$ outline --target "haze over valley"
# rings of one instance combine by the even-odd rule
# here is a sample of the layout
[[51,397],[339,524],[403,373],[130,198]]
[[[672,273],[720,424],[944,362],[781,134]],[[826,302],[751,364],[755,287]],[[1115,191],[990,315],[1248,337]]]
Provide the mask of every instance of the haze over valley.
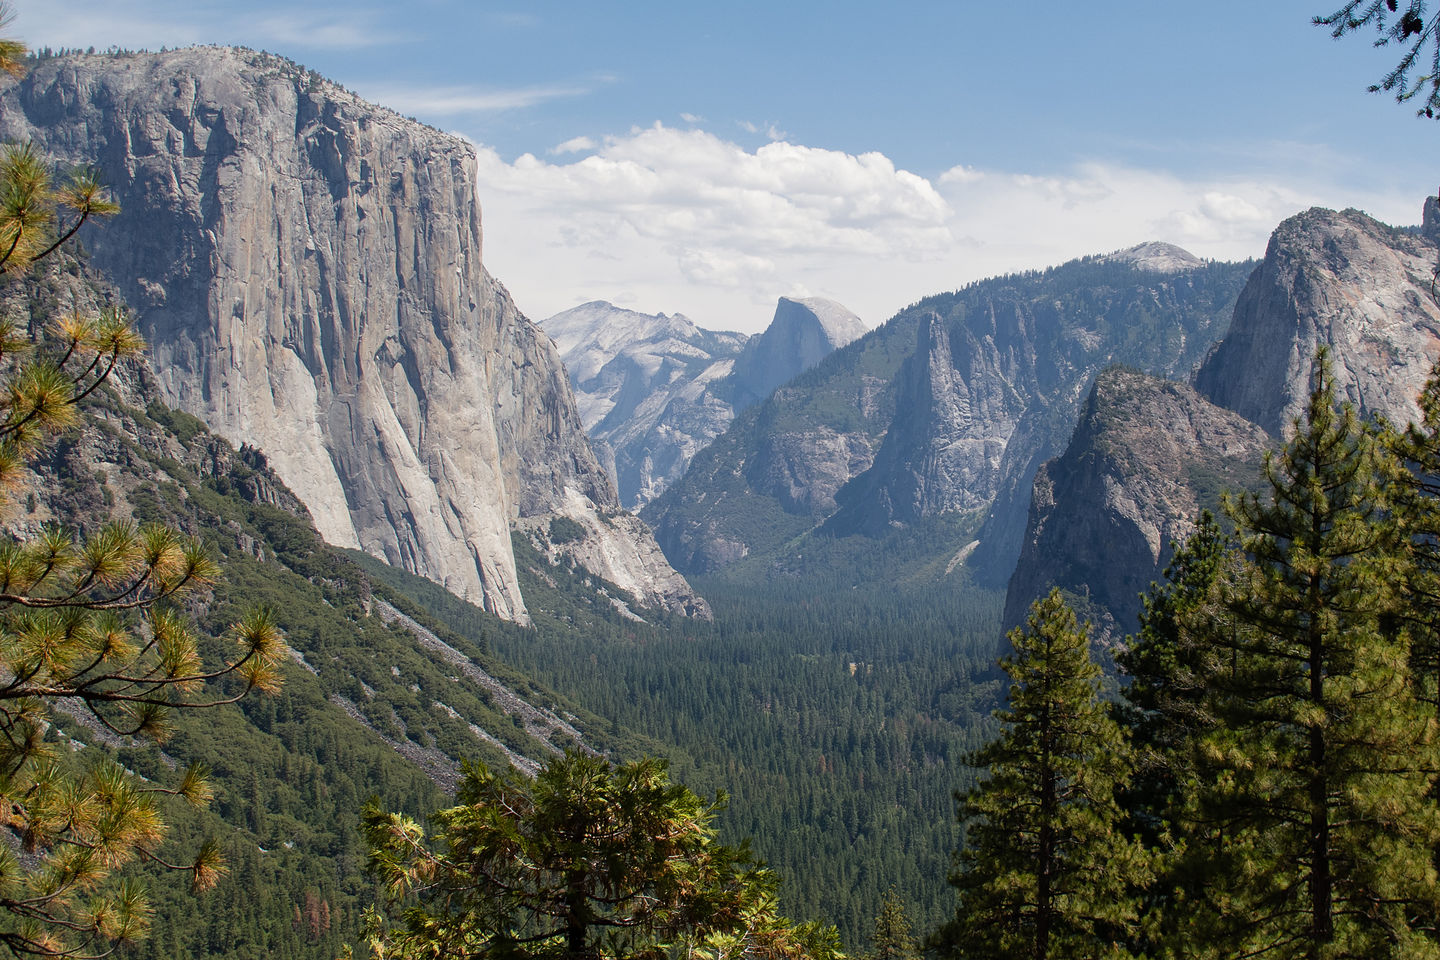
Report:
[[1429,956],[1440,924],[1435,555],[1440,424],[1440,203],[1426,159],[1440,88],[1411,71],[1399,105],[1364,91],[1407,49],[1440,50],[1437,13],[1375,0],[1332,46],[1296,2],[1136,14],[1041,4],[1027,24],[996,10],[626,10],[351,4],[346,8],[22,1],[0,44],[0,358],[7,388],[0,410],[0,795],[0,954],[174,957],[938,958],[1034,956]]

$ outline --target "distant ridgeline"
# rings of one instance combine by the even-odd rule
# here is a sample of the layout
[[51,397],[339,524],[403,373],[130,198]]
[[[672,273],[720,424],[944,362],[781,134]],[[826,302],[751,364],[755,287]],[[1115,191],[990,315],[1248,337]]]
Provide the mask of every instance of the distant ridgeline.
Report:
[[1431,284],[1440,253],[1440,210],[1434,197],[1426,200],[1420,229],[1393,229],[1357,211],[1310,210],[1284,221],[1273,234],[1264,261],[1255,269],[1237,303],[1229,330],[1187,385],[1113,370],[1096,381],[1068,449],[1037,475],[1027,531],[1006,602],[1005,624],[1018,625],[1032,600],[1059,585],[1112,641],[1135,629],[1139,595],[1160,573],[1202,507],[1218,512],[1220,491],[1253,487],[1259,482],[1261,456],[1288,437],[1308,395],[1314,349],[1325,344],[1334,360],[1338,394],[1363,417],[1378,416],[1401,428],[1419,417],[1416,400],[1440,351],[1440,317]]
[[[160,54],[51,56],[0,88],[0,133],[106,169],[125,212],[86,239],[97,271],[72,260],[5,297],[132,303],[154,354],[92,400],[89,420],[36,462],[33,486],[6,521],[13,532],[110,515],[172,523],[208,542],[227,578],[193,613],[212,637],[251,603],[271,605],[293,651],[282,694],[182,720],[165,749],[105,741],[77,719],[57,715],[50,734],[82,756],[113,755],[137,772],[203,758],[219,788],[210,812],[172,814],[179,849],[220,833],[233,868],[216,896],[197,900],[158,880],[159,916],[139,956],[332,957],[359,937],[359,912],[374,899],[355,828],[365,797],[418,816],[444,805],[463,759],[533,770],[560,748],[668,756],[676,781],[733,797],[719,827],[727,841],[745,837],[783,876],[786,913],[834,920],[858,954],[892,885],[920,930],[954,914],[945,880],[958,841],[952,792],[974,782],[965,758],[990,737],[1006,580],[1012,613],[1053,583],[1086,600],[1115,637],[1134,621],[1134,592],[1155,576],[1196,508],[1251,480],[1260,451],[1285,436],[1316,342],[1332,346],[1340,392],[1365,410],[1406,420],[1440,334],[1428,281],[1436,256],[1433,202],[1421,231],[1391,230],[1356,212],[1309,211],[1281,225],[1262,264],[1205,263],[1162,243],[984,282],[922,300],[844,346],[824,304],[783,300],[771,329],[794,333],[786,346],[748,352],[752,343],[660,316],[644,343],[598,343],[603,324],[573,337],[602,351],[567,374],[549,337],[523,317],[484,266],[469,147],[362,101],[282,58],[213,47]],[[628,513],[583,430],[609,423],[615,475],[633,488],[656,537]],[[688,423],[694,428],[665,455],[647,442]],[[764,367],[775,355],[814,358],[803,373]]]
[[702,330],[681,315],[647,315],[592,301],[543,320],[542,327],[555,339],[574,386],[584,425],[616,481],[623,504],[632,509],[645,505],[683,474],[694,454],[727,428],[734,416],[766,398],[778,386],[817,363],[831,352],[865,333],[865,325],[840,304],[820,298],[780,298],[771,325],[758,336]]
[[1156,375],[1186,376],[1227,327],[1233,306],[1252,264],[1204,263],[1166,246],[1147,245],[1118,255],[1077,260],[1055,268],[989,280],[918,302],[776,391],[767,401],[738,417],[729,431],[696,456],[686,476],[642,511],[672,563],[685,573],[759,570],[803,552],[816,537],[877,536],[944,517],[965,519],[976,546],[953,542],[941,548],[947,561],[961,556],[982,583],[1003,586],[1019,552],[1032,478],[1041,463],[1062,451],[1095,373],[1117,361]]

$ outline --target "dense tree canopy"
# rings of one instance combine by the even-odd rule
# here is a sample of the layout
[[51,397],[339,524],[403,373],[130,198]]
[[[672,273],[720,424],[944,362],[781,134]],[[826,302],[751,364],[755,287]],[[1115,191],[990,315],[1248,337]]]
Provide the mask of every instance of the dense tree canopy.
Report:
[[827,956],[839,951],[833,929],[791,925],[778,914],[774,876],[751,862],[743,849],[717,843],[712,821],[723,800],[707,801],[669,779],[664,762],[651,757],[616,767],[603,758],[571,752],[548,763],[531,782],[518,773],[494,774],[481,764],[470,768],[457,794],[458,805],[435,815],[436,833],[430,840],[412,818],[371,808],[363,825],[372,850],[372,866],[401,915],[398,925],[377,928],[373,941],[378,953],[411,957],[658,957],[679,946],[706,958]]
[[1032,960],[1119,955],[1138,925],[1138,891],[1149,878],[1148,857],[1137,841],[1123,835],[1117,793],[1128,775],[1130,752],[1123,734],[1098,695],[1099,670],[1089,654],[1088,628],[1082,630],[1057,589],[1034,604],[1025,628],[1010,632],[1014,653],[1002,663],[1012,681],[1008,707],[998,714],[1004,730],[998,739],[976,753],[970,762],[988,771],[988,778],[959,798],[959,816],[966,829],[966,843],[951,881],[960,893],[959,912],[938,938],[943,953],[958,958],[1028,958]]

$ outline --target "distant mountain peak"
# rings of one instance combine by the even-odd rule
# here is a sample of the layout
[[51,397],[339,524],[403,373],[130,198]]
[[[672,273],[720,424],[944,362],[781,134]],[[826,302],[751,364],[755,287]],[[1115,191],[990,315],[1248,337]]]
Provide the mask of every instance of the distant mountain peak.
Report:
[[840,303],[826,298],[816,297],[801,298],[793,297],[781,297],[774,320],[780,320],[787,312],[784,308],[784,303],[798,304],[810,313],[819,324],[833,348],[837,349],[862,336],[868,329],[861,319]]
[[[541,327],[552,338],[568,365],[579,350],[588,349],[605,358],[601,365],[633,343],[663,337],[675,337],[686,341],[702,335],[694,323],[682,314],[647,314],[617,306],[603,299],[584,303],[557,314],[541,322]],[[580,380],[588,379],[599,368],[598,364],[594,370],[581,371]]]
[[1113,253],[1100,258],[1107,261],[1129,263],[1140,269],[1158,272],[1176,272],[1198,268],[1204,265],[1204,261],[1179,246],[1165,242],[1149,241]]
[[762,401],[780,385],[868,331],[864,323],[844,306],[830,299],[781,297],[767,330],[756,336],[698,328],[681,314],[643,314],[598,300],[582,304],[544,320],[542,326],[558,346],[573,382],[582,419],[626,505],[641,506],[658,496],[687,469],[691,457],[726,429],[737,412]]

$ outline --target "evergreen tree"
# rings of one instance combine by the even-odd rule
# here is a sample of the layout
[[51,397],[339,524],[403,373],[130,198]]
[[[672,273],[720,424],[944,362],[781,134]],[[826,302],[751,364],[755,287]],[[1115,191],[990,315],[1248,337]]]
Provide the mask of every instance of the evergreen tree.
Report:
[[1307,958],[1435,956],[1435,944],[1411,927],[1413,916],[1432,916],[1438,890],[1429,852],[1440,835],[1440,822],[1430,795],[1434,725],[1413,695],[1407,662],[1408,640],[1392,618],[1403,561],[1403,529],[1387,504],[1385,454],[1347,406],[1337,409],[1328,361],[1323,349],[1315,362],[1311,396],[1292,441],[1264,467],[1269,493],[1229,501],[1246,558],[1222,584],[1232,624],[1213,636],[1226,668],[1213,672],[1205,705],[1216,721],[1199,735],[1193,753],[1197,774],[1184,791],[1188,801],[1181,824],[1185,845],[1176,910],[1185,920],[1182,953],[1202,947],[1203,955]]
[[1212,724],[1204,702],[1213,675],[1220,667],[1210,635],[1214,627],[1214,588],[1235,547],[1212,513],[1203,510],[1193,531],[1166,566],[1164,584],[1153,584],[1142,600],[1139,634],[1129,638],[1116,660],[1130,680],[1123,690],[1125,702],[1121,717],[1131,733],[1136,756],[1135,773],[1130,784],[1131,812],[1146,839],[1155,840],[1187,777],[1189,743]]
[[[114,880],[116,871],[142,858],[189,872],[197,890],[213,884],[222,865],[217,846],[206,844],[190,864],[166,864],[157,851],[166,831],[158,798],[176,794],[198,805],[210,799],[202,768],[191,767],[174,787],[143,783],[111,761],[85,766],[50,735],[54,707],[82,713],[110,734],[162,739],[172,709],[232,702],[254,688],[275,687],[282,641],[267,616],[255,615],[233,629],[238,649],[227,661],[206,660],[177,602],[187,593],[214,581],[218,571],[199,544],[168,528],[89,518],[86,538],[53,526],[28,539],[5,538],[0,544],[0,828],[11,842],[0,844],[0,944],[16,955],[98,956],[144,934],[150,910],[137,884]],[[26,460],[80,419],[80,406],[120,364],[144,347],[119,310],[91,316],[72,314],[45,330],[40,317],[0,315],[0,504],[22,482]],[[52,255],[89,220],[115,212],[93,171],[79,170],[60,180],[29,144],[0,150],[0,276],[8,283],[27,283],[32,269],[53,265]],[[22,73],[24,44],[0,38],[0,71]],[[0,30],[12,19],[8,7],[0,3]]]
[[1009,708],[996,713],[1004,728],[999,738],[973,755],[968,762],[988,771],[988,778],[957,799],[967,838],[951,881],[961,896],[957,917],[940,933],[937,944],[947,956],[993,960],[1121,956],[1137,925],[1137,889],[1149,880],[1148,858],[1138,842],[1121,834],[1122,811],[1115,795],[1125,784],[1130,751],[1122,732],[1098,696],[1099,670],[1089,654],[1088,629],[1081,629],[1057,589],[1033,605],[1026,627],[1008,635],[1015,652],[1001,663],[1011,680]]
[[[1440,108],[1440,15],[1433,15],[1426,19],[1426,0],[1406,0],[1403,12],[1398,0],[1348,0],[1341,8],[1328,15],[1314,17],[1314,24],[1330,27],[1335,38],[1366,27],[1373,27],[1376,31],[1375,46],[1397,45],[1405,49],[1395,68],[1378,83],[1370,87],[1371,92],[1394,91],[1397,103],[1418,100],[1417,114],[1432,119]],[[1418,66],[1419,76],[1413,76]]]
[[750,863],[744,850],[715,843],[712,821],[722,801],[708,802],[668,779],[665,763],[652,757],[616,767],[600,757],[569,753],[552,761],[530,782],[517,773],[494,775],[481,765],[469,768],[456,796],[460,804],[435,815],[437,832],[430,843],[411,818],[369,808],[362,825],[372,851],[371,864],[393,905],[403,905],[398,924],[386,928],[376,916],[371,944],[379,956],[556,957],[568,958],[660,957],[672,946],[711,960],[734,956],[829,958],[839,954],[835,931],[812,925],[795,927],[778,914],[774,876]]
[[867,956],[867,960],[917,960],[919,953],[919,945],[912,934],[910,921],[899,895],[893,887],[884,895],[880,913],[876,916],[871,940],[872,952]]
[[1397,473],[1398,481],[1394,486],[1394,510],[1404,524],[1409,563],[1400,584],[1405,591],[1396,613],[1409,633],[1411,644],[1410,664],[1417,697],[1428,706],[1431,715],[1440,721],[1440,364],[1434,366],[1418,401],[1422,416],[1419,424],[1412,423],[1402,432],[1389,430],[1383,435],[1390,450],[1407,468]]

